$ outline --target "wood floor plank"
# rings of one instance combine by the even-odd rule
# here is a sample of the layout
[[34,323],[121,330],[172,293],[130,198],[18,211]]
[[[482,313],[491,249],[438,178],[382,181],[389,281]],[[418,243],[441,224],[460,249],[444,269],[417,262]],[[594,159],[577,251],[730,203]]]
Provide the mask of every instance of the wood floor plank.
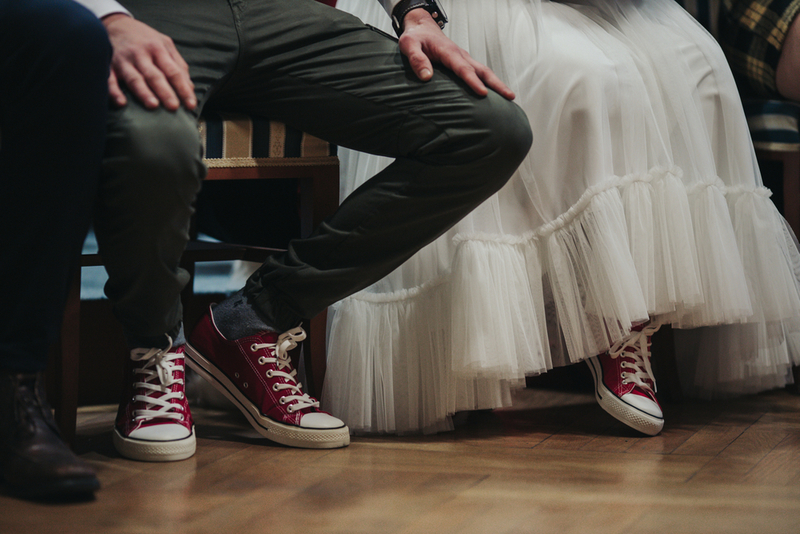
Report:
[[672,454],[684,455],[709,454],[714,455],[718,454],[731,445],[748,427],[743,425],[735,425],[715,423],[706,426],[700,430],[675,449]]
[[743,482],[761,485],[765,484],[782,486],[787,485],[796,485],[800,480],[800,432],[791,432],[746,475]]
[[788,434],[786,430],[779,428],[766,428],[753,425],[745,431],[733,442],[699,471],[691,481],[692,484],[700,484],[710,482],[716,482],[739,483],[743,482],[748,473],[785,439]]
[[96,468],[103,487],[93,501],[76,503],[30,502],[0,494],[0,534],[219,534],[260,534],[286,532],[338,534],[382,533],[491,534],[656,534],[667,533],[784,534],[797,531],[800,520],[800,396],[783,391],[722,403],[681,404],[664,407],[668,422],[660,436],[644,437],[622,427],[580,393],[520,392],[512,408],[469,416],[452,432],[434,436],[355,436],[348,448],[333,450],[302,450],[273,445],[253,431],[239,413],[194,408],[199,447],[193,459],[171,463],[136,462],[119,457],[110,443],[115,407],[94,407],[80,411],[76,449]]

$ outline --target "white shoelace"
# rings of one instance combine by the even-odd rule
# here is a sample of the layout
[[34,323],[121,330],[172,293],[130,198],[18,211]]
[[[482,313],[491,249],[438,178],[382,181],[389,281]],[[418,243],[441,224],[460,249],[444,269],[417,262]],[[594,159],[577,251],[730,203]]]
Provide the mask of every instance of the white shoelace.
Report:
[[[274,350],[275,357],[259,357],[258,364],[263,365],[272,363],[277,364],[278,370],[269,370],[265,373],[267,378],[280,377],[293,383],[276,383],[272,386],[274,391],[290,390],[291,394],[281,397],[280,403],[284,405],[291,402],[286,411],[290,413],[310,407],[319,407],[320,403],[302,391],[302,384],[297,383],[296,377],[297,371],[293,369],[288,352],[296,347],[298,343],[306,338],[306,334],[301,327],[297,327],[280,335],[276,343],[251,344],[250,350],[254,352],[265,348]],[[289,373],[282,370],[287,368],[292,371]]]
[[[632,382],[641,388],[654,394],[657,390],[656,384],[651,365],[648,338],[660,329],[660,324],[649,324],[640,331],[634,331],[627,337],[613,345],[609,351],[610,358],[615,359],[623,355],[627,358],[634,359],[633,363],[625,361],[620,362],[620,367],[633,370],[630,372],[622,372],[621,376],[624,384]],[[652,388],[644,379],[652,380]],[[625,350],[633,347],[633,352]]]
[[144,389],[154,392],[163,393],[158,397],[152,397],[147,394],[134,396],[134,401],[146,403],[147,408],[134,411],[134,421],[164,418],[183,420],[184,414],[171,411],[177,406],[170,401],[174,399],[182,400],[185,396],[182,391],[177,392],[169,391],[170,386],[177,383],[184,384],[183,379],[174,378],[173,371],[184,371],[184,365],[175,364],[175,360],[182,358],[182,354],[168,352],[172,347],[172,340],[169,336],[169,346],[165,349],[152,348],[148,350],[140,349],[133,350],[130,358],[134,361],[146,361],[145,365],[134,370],[135,374],[143,376],[143,380],[133,383],[136,389]]

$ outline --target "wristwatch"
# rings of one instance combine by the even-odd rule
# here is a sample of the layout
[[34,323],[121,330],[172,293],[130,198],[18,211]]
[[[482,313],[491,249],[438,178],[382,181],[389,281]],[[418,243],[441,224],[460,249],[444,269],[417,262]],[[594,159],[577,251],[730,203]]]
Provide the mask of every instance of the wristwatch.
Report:
[[436,23],[443,29],[448,20],[444,11],[435,0],[401,0],[394,8],[392,12],[392,24],[394,29],[398,36],[403,32],[403,21],[406,14],[415,9],[420,8],[425,9],[431,16]]

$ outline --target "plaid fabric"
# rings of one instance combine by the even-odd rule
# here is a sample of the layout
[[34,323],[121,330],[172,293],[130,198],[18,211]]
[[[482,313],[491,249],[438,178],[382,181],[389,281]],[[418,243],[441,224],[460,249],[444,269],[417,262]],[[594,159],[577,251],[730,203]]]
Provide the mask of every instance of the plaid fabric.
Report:
[[336,156],[336,146],[278,122],[242,115],[218,115],[204,112],[200,125],[206,165],[210,167],[249,167],[283,165],[309,165],[327,162]]
[[800,105],[787,101],[747,99],[743,103],[754,147],[771,151],[792,152],[800,151]]
[[779,98],[776,87],[775,78],[780,52],[791,24],[800,11],[800,0],[723,0],[721,8],[719,24],[719,38],[738,83],[742,92],[754,96],[773,98]]

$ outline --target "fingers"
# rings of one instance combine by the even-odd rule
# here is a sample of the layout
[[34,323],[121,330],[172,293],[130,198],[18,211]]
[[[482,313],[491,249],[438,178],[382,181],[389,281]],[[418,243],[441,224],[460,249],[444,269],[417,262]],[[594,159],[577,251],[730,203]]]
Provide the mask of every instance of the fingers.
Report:
[[480,96],[485,96],[488,91],[477,71],[476,66],[483,67],[475,61],[459,48],[459,49],[444,56],[441,60],[442,64],[449,68],[471,88],[474,92]]
[[111,100],[114,105],[118,107],[122,107],[126,105],[127,100],[124,94],[120,88],[116,76],[115,72],[111,69],[108,81],[109,91],[109,95]]
[[474,62],[478,65],[475,68],[476,74],[481,81],[487,86],[508,100],[514,100],[515,94],[491,69],[477,62]]
[[441,63],[451,70],[469,86],[474,92],[480,96],[485,96],[490,88],[507,99],[512,100],[515,98],[515,93],[503,83],[493,71],[484,65],[474,59],[465,51],[458,47],[454,47],[455,49],[443,54],[440,59]]
[[189,66],[180,54],[170,39],[167,48],[172,64],[177,68],[169,73],[164,71],[173,88],[174,88],[181,102],[189,109],[193,109],[197,105],[194,85],[189,75]]
[[116,105],[125,105],[125,97],[119,86],[122,82],[146,108],[153,109],[161,105],[170,110],[177,110],[182,104],[191,110],[197,105],[193,84],[190,78],[188,65],[180,55],[170,38],[135,20],[124,15],[112,15],[103,19],[109,34],[114,50],[112,61],[112,74],[109,78],[109,89],[112,100]]
[[401,40],[400,43],[401,52],[408,58],[411,68],[420,80],[425,81],[430,80],[433,74],[433,68],[430,60],[427,55],[423,52],[420,42],[416,40]]
[[188,67],[184,68],[178,64],[165,46],[149,48],[145,53],[138,53],[120,66],[118,73],[128,87],[143,103],[146,107],[151,109],[163,105],[166,109],[175,110],[179,108],[182,103],[191,109],[195,106],[194,87],[188,75]]
[[147,76],[150,75],[152,80],[155,80],[154,69],[149,69],[141,65],[141,62],[131,61],[113,61],[112,66],[118,79],[122,81],[136,98],[148,109],[153,109],[159,106],[160,100],[151,89],[150,84],[147,80]]
[[509,100],[516,96],[489,68],[475,60],[471,56],[443,34],[438,26],[424,10],[418,9],[406,14],[404,31],[399,40],[401,52],[408,58],[411,67],[420,80],[427,81],[431,78],[433,73],[432,62],[440,63],[452,71],[467,84],[470,89],[480,96],[486,96],[490,88]]

